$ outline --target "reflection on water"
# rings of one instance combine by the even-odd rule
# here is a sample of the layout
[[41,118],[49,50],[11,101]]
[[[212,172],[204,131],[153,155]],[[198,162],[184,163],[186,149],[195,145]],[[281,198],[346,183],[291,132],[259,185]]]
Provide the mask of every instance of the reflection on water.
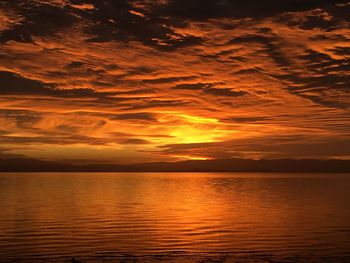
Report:
[[134,255],[146,255],[154,253],[256,253],[278,255],[350,255],[350,175],[328,174],[222,174],[158,173],[152,174],[112,173],[0,173],[0,261],[12,260],[20,258],[59,258],[82,255],[93,258],[103,255],[119,255],[123,253],[130,253]]

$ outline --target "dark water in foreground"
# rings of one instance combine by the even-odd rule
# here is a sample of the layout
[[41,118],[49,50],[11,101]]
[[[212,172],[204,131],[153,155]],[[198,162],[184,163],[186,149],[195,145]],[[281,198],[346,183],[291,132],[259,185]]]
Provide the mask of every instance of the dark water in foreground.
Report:
[[252,258],[258,262],[266,257],[285,258],[302,258],[306,259],[310,257],[318,263],[322,259],[350,262],[350,175],[332,174],[271,174],[179,173],[18,173],[0,173],[0,262],[37,261],[43,260],[47,261],[67,262],[73,256],[86,262],[120,258],[126,254],[134,256],[139,259],[169,262],[166,257],[173,257],[175,262],[193,261],[197,255],[214,255],[218,258],[224,254]]

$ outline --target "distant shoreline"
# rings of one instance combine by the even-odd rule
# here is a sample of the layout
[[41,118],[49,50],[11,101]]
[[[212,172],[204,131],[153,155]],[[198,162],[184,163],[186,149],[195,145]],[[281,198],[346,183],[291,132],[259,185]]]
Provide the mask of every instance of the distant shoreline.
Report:
[[150,172],[154,173],[161,172],[166,172],[179,173],[183,172],[204,173],[214,172],[227,173],[237,172],[242,173],[249,173],[253,172],[260,173],[350,173],[350,160],[342,160],[336,159],[324,160],[302,159],[263,159],[259,160],[245,159],[227,159],[205,160],[196,160],[173,162],[155,162],[125,165],[117,164],[95,164],[77,165],[47,161],[30,159],[0,159],[0,172],[131,172],[135,173]]
[[286,171],[270,171],[272,172],[266,171],[102,171],[104,170],[98,171],[67,171],[69,170],[61,171],[42,171],[44,170],[36,171],[32,171],[28,170],[22,171],[4,171],[0,170],[0,173],[136,173],[134,174],[141,173],[139,174],[146,173],[172,173],[176,174],[185,173],[196,173],[200,174],[211,173],[217,173],[224,174],[237,173],[248,174],[252,173],[267,174],[277,174],[281,173],[296,174],[327,174],[331,173],[338,174],[350,174],[350,171],[343,172],[335,171],[336,172],[330,171],[311,172],[303,171],[298,172],[292,171],[294,172]]
[[157,170],[153,171],[138,171],[124,170],[126,171],[118,170],[114,170],[116,171],[110,170],[59,170],[55,171],[49,170],[14,170],[10,171],[4,170],[0,170],[0,173],[137,173],[175,173],[173,174],[182,173],[199,173],[197,174],[206,173],[212,173],[229,174],[234,173],[251,174],[249,173],[274,174],[284,173],[293,174],[326,174],[330,173],[339,174],[350,174],[350,171],[248,171],[217,171],[213,170],[207,171],[166,171],[168,170],[160,171]]

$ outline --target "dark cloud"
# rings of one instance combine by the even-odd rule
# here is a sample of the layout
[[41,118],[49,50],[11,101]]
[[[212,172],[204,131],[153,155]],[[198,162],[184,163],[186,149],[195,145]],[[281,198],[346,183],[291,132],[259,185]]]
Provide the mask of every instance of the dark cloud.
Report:
[[4,135],[8,135],[12,133],[11,132],[3,130],[0,130],[0,136]]
[[140,113],[134,113],[116,114],[112,115],[110,119],[123,120],[135,120],[152,121],[156,121],[156,119],[154,115],[150,113],[146,113],[142,112]]
[[135,67],[130,70],[129,69],[128,75],[147,75],[155,72],[156,70],[155,68],[144,66],[139,66]]
[[134,138],[128,138],[124,139],[120,139],[119,138],[118,143],[123,144],[129,145],[127,144],[134,145],[139,145],[150,144],[150,142],[146,140]]
[[258,74],[264,71],[261,68],[257,67],[256,68],[244,69],[240,70],[236,72],[234,72],[235,76],[236,74],[245,75],[253,75]]
[[[21,158],[25,156],[20,154],[11,153],[11,149],[7,148],[4,148],[0,147],[0,160],[15,158]],[[2,135],[0,132],[0,139]]]
[[[167,51],[171,51],[181,47],[196,45],[202,42],[201,38],[194,36],[177,34],[169,25],[169,21],[156,13],[149,13],[142,15],[135,13],[129,1],[94,1],[93,3],[95,7],[92,11],[84,13],[84,17],[91,21],[93,24],[87,28],[87,32],[93,36],[88,40],[92,42],[103,42],[115,40],[120,41],[127,41],[134,40],[139,41],[146,45],[155,47]],[[141,10],[140,14],[145,10]]]
[[33,36],[47,36],[55,34],[58,31],[72,26],[77,20],[77,18],[65,8],[52,5],[45,3],[39,3],[35,1],[27,1],[15,0],[13,1],[1,1],[0,3],[2,8],[9,11],[11,10],[22,18],[21,22],[6,30],[0,33],[0,42],[6,42],[10,40],[13,40],[21,42],[31,42]]
[[[334,51],[336,53],[334,54],[341,55],[342,55],[350,57],[350,47],[336,47]],[[348,69],[349,69],[348,67],[350,63],[347,59],[344,64],[346,64],[347,68]]]
[[317,28],[327,30],[325,31],[330,31],[334,29],[337,25],[339,21],[333,20],[329,20],[324,17],[321,16],[323,15],[309,15],[311,16],[306,16],[306,22],[305,22],[300,26],[299,27],[306,30],[315,29]]
[[227,118],[223,120],[226,121],[230,121],[238,123],[260,123],[265,122],[269,120],[271,120],[271,118],[267,117],[234,117],[230,118]]
[[167,107],[176,107],[185,106],[189,104],[189,102],[182,100],[165,100],[147,99],[143,99],[139,100],[137,105],[131,105],[125,109],[129,110],[133,110],[151,108],[155,108],[162,107],[160,108]]
[[212,18],[220,18],[225,17],[229,18],[233,17],[240,18],[250,17],[255,18],[259,18],[272,16],[286,12],[290,12],[303,11],[341,3],[347,3],[347,0],[327,0],[323,1],[311,0],[286,0],[281,3],[281,1],[275,0],[264,1],[252,0],[241,1],[227,0],[220,0],[216,1],[206,0],[170,0],[168,4],[154,7],[154,11],[166,15],[190,19],[195,19],[200,20]]
[[208,84],[202,83],[196,83],[194,84],[180,84],[174,87],[175,90],[201,90],[205,87],[209,85]]
[[197,78],[194,76],[183,76],[179,77],[169,77],[165,78],[147,79],[143,80],[144,83],[156,84],[171,83],[180,81],[191,80]]
[[232,44],[237,44],[254,43],[258,43],[266,45],[270,43],[270,39],[267,37],[263,35],[247,35],[245,36],[240,36],[232,39],[229,43]]
[[279,16],[275,18],[275,21],[281,23],[288,25],[290,27],[301,28],[299,29],[307,30],[320,29],[329,32],[334,30],[342,23],[343,19],[339,19],[338,17],[333,17],[330,13],[325,11],[331,11],[328,7],[327,9],[316,9],[305,14],[301,14],[297,18],[294,13],[286,13]]
[[67,89],[57,89],[54,84],[50,83],[44,83],[40,81],[26,78],[12,72],[0,71],[0,94],[5,95],[27,95],[50,96],[54,97],[75,98],[104,98],[114,94],[109,92],[97,92],[94,90],[85,88]]
[[[204,39],[197,36],[186,34],[178,34],[172,27],[185,27],[189,20],[200,20],[213,18],[232,17],[240,18],[249,17],[256,18],[272,16],[287,12],[293,12],[325,7],[341,3],[347,3],[347,0],[330,0],[324,1],[306,0],[287,0],[282,4],[276,0],[264,1],[250,0],[242,2],[222,0],[218,1],[182,0],[172,0],[165,4],[151,3],[149,8],[136,10],[130,1],[122,0],[114,1],[110,0],[102,1],[70,1],[71,4],[91,4],[94,8],[87,10],[76,9],[69,5],[54,6],[56,5],[34,1],[20,1],[16,0],[11,2],[5,1],[0,2],[3,9],[11,10],[22,18],[21,22],[1,32],[0,41],[5,42],[11,40],[26,42],[30,42],[33,36],[46,36],[53,35],[59,31],[85,21],[86,31],[92,37],[87,41],[96,42],[121,41],[127,42],[131,40],[141,41],[144,45],[155,47],[165,51],[172,51],[182,47],[200,45]],[[303,26],[307,29],[317,27],[330,28],[337,22],[333,21],[329,22],[319,15],[308,16]],[[344,10],[338,7],[333,7],[332,11],[340,16]]]
[[110,139],[99,138],[95,137],[80,135],[61,135],[56,133],[55,136],[50,136],[47,134],[44,136],[5,136],[7,135],[0,136],[0,142],[6,144],[16,143],[21,144],[45,144],[62,145],[82,143],[90,145],[104,145],[111,142]]
[[228,88],[218,88],[214,87],[214,85],[210,83],[204,84],[206,83],[197,83],[193,84],[180,84],[174,87],[173,89],[178,90],[199,90],[203,92],[203,93],[210,94],[215,96],[219,96],[236,97],[245,95],[247,93],[243,91],[236,91],[232,89]]
[[42,119],[42,113],[35,111],[26,110],[10,109],[0,109],[0,118],[1,118],[15,122],[17,127],[20,128],[30,128],[36,123]]
[[236,91],[232,89],[228,88],[217,88],[210,86],[209,86],[202,91],[205,93],[210,94],[215,96],[219,96],[236,97],[242,96],[246,94],[247,94],[247,92],[241,91]]
[[[299,58],[303,63],[307,69],[308,75],[296,73],[276,76],[278,78],[286,81],[287,89],[290,92],[301,97],[309,99],[315,103],[329,107],[342,108],[347,108],[350,102],[346,98],[350,93],[349,87],[350,79],[350,63],[348,59],[335,59],[326,54],[311,50],[307,50],[305,55],[300,56]],[[342,55],[343,49],[337,48],[334,52],[340,52],[337,54]],[[339,96],[339,94],[343,94],[343,96]]]
[[155,89],[149,88],[141,88],[139,89],[135,89],[123,91],[115,91],[115,95],[119,95],[123,96],[127,95],[131,96],[132,95],[134,96],[139,95],[150,94],[154,94],[156,92]]
[[11,72],[1,71],[0,74],[0,88],[1,86],[0,92],[3,94],[39,94],[49,92],[52,90],[52,84],[45,84],[39,81],[29,79],[22,77],[19,75]]
[[70,1],[74,5],[85,4],[91,4],[95,7],[90,10],[82,10],[74,8],[68,5],[61,6],[33,1],[2,1],[0,2],[3,9],[12,11],[22,18],[21,22],[1,32],[0,41],[5,42],[12,40],[23,42],[31,42],[33,36],[48,36],[53,35],[62,30],[81,22],[83,17],[87,22],[86,32],[92,36],[88,41],[92,42],[125,41],[135,40],[141,42],[146,45],[152,46],[167,51],[174,50],[178,48],[195,45],[201,43],[201,38],[195,36],[178,34],[170,27],[171,23],[157,14],[148,14],[148,17],[143,17],[132,12],[133,8],[128,1],[119,0],[115,1]]
[[73,69],[82,67],[84,64],[83,62],[79,61],[72,61],[74,62],[70,62],[67,66],[68,69]]
[[244,45],[248,43],[249,44],[259,44],[265,47],[264,52],[268,54],[274,61],[276,64],[282,67],[286,67],[291,64],[290,63],[290,62],[285,54],[281,50],[280,46],[281,44],[278,38],[278,36],[269,34],[270,35],[249,35],[237,37],[233,39],[228,43],[233,44],[239,44]]
[[241,139],[222,142],[205,143],[177,144],[165,145],[160,147],[165,154],[184,155],[193,155],[204,156],[216,159],[225,158],[240,157],[242,152],[253,155],[258,153],[258,156],[265,156],[269,158],[283,157],[296,158],[327,158],[330,156],[336,157],[347,156],[350,154],[350,138],[346,137],[342,138],[326,138],[322,139],[299,135],[293,136],[267,136],[263,138],[256,138],[252,140],[248,139]]
[[[30,42],[33,36],[44,36],[53,35],[59,31],[85,21],[87,33],[91,35],[90,41],[94,42],[123,41],[127,42],[131,40],[139,41],[146,45],[166,51],[171,51],[182,47],[198,45],[202,43],[203,39],[197,36],[186,34],[180,34],[174,31],[172,27],[186,27],[188,20],[200,20],[213,18],[232,17],[240,18],[249,17],[256,18],[272,16],[287,12],[293,12],[325,7],[348,2],[344,0],[330,0],[324,1],[306,0],[285,0],[282,5],[278,0],[264,1],[250,0],[242,2],[222,0],[218,1],[182,0],[172,0],[165,4],[151,3],[149,8],[136,10],[130,1],[122,0],[114,1],[110,0],[102,1],[81,1],[71,0],[70,4],[91,4],[94,8],[87,10],[76,9],[69,5],[54,6],[56,5],[34,1],[16,1],[0,1],[3,9],[11,10],[22,18],[21,22],[1,32],[0,41],[5,42],[11,40],[26,42]],[[305,29],[317,27],[331,28],[335,22],[328,22],[320,16],[315,15],[308,18],[304,25]],[[344,8],[333,7],[332,11],[339,16],[344,13]]]

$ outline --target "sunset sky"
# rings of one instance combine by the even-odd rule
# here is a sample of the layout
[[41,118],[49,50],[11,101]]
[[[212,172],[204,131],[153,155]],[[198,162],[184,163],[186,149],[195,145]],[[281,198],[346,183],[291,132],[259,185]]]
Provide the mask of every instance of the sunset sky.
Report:
[[82,163],[132,163],[156,161],[198,160],[222,158],[327,158],[350,159],[350,0],[236,0],[15,0],[0,0],[0,158],[25,158]]

